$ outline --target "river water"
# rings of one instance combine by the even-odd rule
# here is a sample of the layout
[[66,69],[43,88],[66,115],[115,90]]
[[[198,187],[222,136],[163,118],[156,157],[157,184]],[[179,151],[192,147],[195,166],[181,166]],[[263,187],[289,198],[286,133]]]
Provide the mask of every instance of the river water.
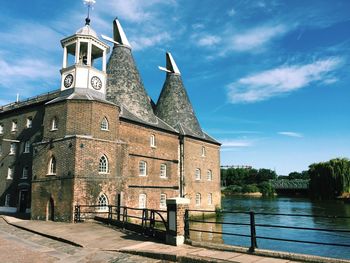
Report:
[[[330,216],[344,216],[349,217],[345,219],[337,218],[301,217],[266,215],[255,215],[256,224],[265,224],[328,229],[341,229],[350,230],[350,204],[342,201],[315,201],[305,198],[282,197],[270,198],[263,198],[236,196],[231,197],[224,197],[222,200],[222,209],[232,211],[247,211],[251,210],[255,212],[293,214],[325,215]],[[344,247],[330,246],[277,241],[261,239],[257,239],[258,248],[265,249],[330,257],[350,259],[350,247]],[[302,240],[329,243],[350,244],[350,233],[328,232],[276,228],[256,227],[256,235],[277,238]],[[196,232],[190,232],[191,239],[248,247],[250,246],[250,238],[226,235]],[[204,229],[208,231],[233,233],[240,234],[250,234],[250,230],[249,226],[242,226],[214,224],[208,224],[192,223],[190,229]],[[224,213],[222,217],[215,220],[222,222],[249,223],[249,215],[243,214],[234,214]],[[216,219],[207,219],[207,221],[212,221]]]

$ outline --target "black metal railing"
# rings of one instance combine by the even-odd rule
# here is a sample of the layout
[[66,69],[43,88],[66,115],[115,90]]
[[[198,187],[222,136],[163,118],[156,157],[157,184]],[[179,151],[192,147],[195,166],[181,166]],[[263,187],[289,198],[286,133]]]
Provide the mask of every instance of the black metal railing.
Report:
[[168,228],[167,217],[166,218],[167,211],[162,210],[135,208],[123,206],[118,206],[110,205],[106,206],[94,205],[76,205],[74,213],[74,222],[76,223],[94,219],[109,224],[115,225],[120,227],[124,229],[135,230],[133,231],[141,232],[146,235],[156,237],[161,232],[165,232],[160,234],[165,237],[165,233]]
[[[345,247],[350,247],[350,243],[345,244],[343,243],[330,243],[317,241],[305,240],[292,239],[269,236],[257,235],[256,230],[257,227],[279,229],[291,229],[309,231],[327,232],[344,233],[350,233],[350,230],[346,229],[339,229],[317,228],[293,226],[266,224],[257,224],[255,217],[256,215],[267,216],[278,216],[301,217],[326,218],[331,219],[350,219],[350,217],[342,216],[329,216],[317,215],[297,214],[275,213],[258,213],[251,211],[247,212],[239,211],[228,211],[220,210],[222,211],[199,210],[186,210],[185,215],[185,238],[190,240],[190,231],[232,236],[236,236],[250,238],[250,244],[249,251],[254,252],[257,247],[258,249],[258,239],[271,240],[275,241],[290,242],[319,245]],[[220,231],[210,231],[203,229],[195,229],[190,226],[190,222],[197,223],[224,225],[244,226],[250,228],[250,232],[246,233],[236,233]],[[211,214],[216,213],[221,216],[224,214],[242,214],[249,215],[249,221],[243,222],[226,222],[198,219],[198,214],[199,212],[204,219],[205,215],[209,213]],[[192,212],[197,213],[197,217],[190,214]]]

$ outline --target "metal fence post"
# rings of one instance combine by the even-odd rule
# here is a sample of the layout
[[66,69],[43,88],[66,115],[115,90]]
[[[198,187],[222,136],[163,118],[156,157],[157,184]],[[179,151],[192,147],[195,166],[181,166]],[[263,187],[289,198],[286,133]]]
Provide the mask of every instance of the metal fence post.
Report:
[[254,252],[257,247],[256,233],[255,220],[255,215],[253,211],[251,211],[249,212],[250,216],[250,224],[251,240],[251,245],[249,249],[250,252]]
[[118,204],[117,209],[116,213],[117,211],[117,221],[120,221],[120,215],[121,209],[120,208],[120,204]]
[[185,220],[184,225],[185,226],[184,233],[185,239],[189,239],[190,236],[189,231],[189,211],[187,210],[185,211],[184,222]]
[[112,219],[112,206],[110,205],[108,205],[108,220],[111,221]]

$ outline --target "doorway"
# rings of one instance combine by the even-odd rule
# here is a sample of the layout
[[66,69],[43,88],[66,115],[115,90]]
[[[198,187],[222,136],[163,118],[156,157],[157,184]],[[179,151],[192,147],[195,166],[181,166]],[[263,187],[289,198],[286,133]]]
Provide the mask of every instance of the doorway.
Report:
[[28,190],[20,190],[19,195],[19,212],[21,213],[25,213],[27,208],[28,198]]
[[52,197],[51,197],[49,201],[48,200],[47,209],[47,215],[46,220],[54,221],[54,201]]

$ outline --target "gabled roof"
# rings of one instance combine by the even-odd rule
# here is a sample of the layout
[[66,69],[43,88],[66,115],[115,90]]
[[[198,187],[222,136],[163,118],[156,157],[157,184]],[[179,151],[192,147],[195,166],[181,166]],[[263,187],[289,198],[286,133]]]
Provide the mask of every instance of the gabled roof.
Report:
[[115,44],[107,66],[107,80],[106,99],[120,106],[125,108],[138,118],[145,122],[152,123],[156,123],[157,119],[153,111],[149,97],[146,92],[132,54],[130,46],[118,20],[113,22],[114,28],[114,40],[120,44]]

